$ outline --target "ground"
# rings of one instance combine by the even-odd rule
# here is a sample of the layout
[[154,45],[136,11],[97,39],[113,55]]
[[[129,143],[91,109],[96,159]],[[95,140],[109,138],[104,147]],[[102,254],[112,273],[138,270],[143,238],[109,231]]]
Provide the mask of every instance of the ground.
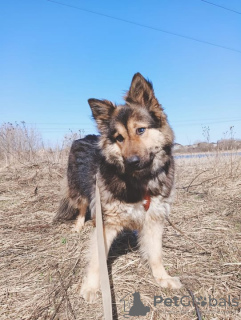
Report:
[[[175,291],[158,287],[155,282],[145,261],[140,257],[137,246],[135,233],[129,232],[123,233],[115,242],[111,249],[108,262],[112,292],[114,319],[124,319],[128,314],[128,305],[132,306],[133,293],[138,292],[144,305],[150,307],[150,312],[140,319],[198,319],[198,311],[204,319],[241,319],[241,217],[240,213],[241,201],[241,157],[237,155],[223,156],[218,155],[197,159],[176,159],[176,195],[170,218],[170,224],[167,220],[163,241],[164,253],[164,264],[171,276],[179,276],[184,285],[182,289]],[[0,320],[26,320],[49,319],[53,320],[92,319],[103,319],[101,293],[95,304],[88,304],[78,295],[86,264],[85,257],[89,236],[93,228],[92,224],[89,220],[80,234],[72,232],[72,222],[57,225],[52,223],[60,197],[59,193],[66,168],[66,159],[57,162],[43,161],[25,164],[12,164],[7,167],[2,165],[0,171]],[[192,300],[193,295],[197,301],[196,306],[182,306]],[[184,296],[181,304],[180,299]]]

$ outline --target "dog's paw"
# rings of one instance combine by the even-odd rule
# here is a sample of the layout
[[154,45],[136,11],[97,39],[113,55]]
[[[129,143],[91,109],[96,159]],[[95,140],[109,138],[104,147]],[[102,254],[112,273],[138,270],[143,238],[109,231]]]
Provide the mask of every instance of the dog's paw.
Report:
[[97,297],[97,293],[98,289],[94,288],[81,288],[81,289],[80,293],[82,297],[83,297],[86,302],[90,303],[94,303],[96,301]]
[[94,303],[96,301],[97,297],[97,293],[99,289],[99,287],[91,285],[85,280],[82,285],[80,292],[80,294],[84,299],[86,302],[90,303]]
[[80,233],[80,232],[83,228],[85,224],[85,217],[81,216],[79,216],[76,221],[74,225],[72,231],[73,229],[73,233],[74,232]]
[[73,226],[72,231],[75,232],[80,233],[84,226],[84,224],[80,225],[82,224],[77,224],[77,223]]
[[156,279],[156,280],[159,285],[164,288],[176,289],[180,289],[182,286],[182,285],[179,278],[177,277],[168,277],[170,278],[166,278]]

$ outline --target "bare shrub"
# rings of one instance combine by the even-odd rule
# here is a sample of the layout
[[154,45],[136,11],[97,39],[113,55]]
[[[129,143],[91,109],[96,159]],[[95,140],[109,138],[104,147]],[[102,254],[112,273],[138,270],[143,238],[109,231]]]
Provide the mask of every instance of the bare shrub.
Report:
[[64,136],[61,146],[57,144],[56,146],[52,147],[47,147],[45,146],[42,151],[42,152],[50,162],[58,163],[62,163],[66,162],[67,157],[68,157],[71,146],[74,140],[76,140],[84,137],[83,132],[85,131],[80,129],[76,132],[69,130],[69,133]]
[[31,164],[39,164],[43,162],[47,163],[49,166],[55,163],[65,163],[68,156],[71,145],[74,140],[84,137],[84,129],[74,133],[71,129],[64,137],[61,145],[58,144],[49,146],[43,140],[41,135],[35,127],[28,127],[24,121],[19,123],[15,122],[14,124],[9,122],[3,123],[0,127],[0,165],[5,166],[16,164],[26,165]]
[[236,150],[241,149],[241,140],[227,139],[222,139],[217,142],[218,146],[218,149],[221,150],[225,151],[226,150]]
[[63,143],[63,148],[70,148],[72,144],[73,141],[84,137],[85,136],[84,132],[85,131],[80,129],[76,132],[75,132],[71,130],[69,130],[69,133],[64,136]]
[[36,160],[37,152],[41,147],[42,143],[42,139],[41,136],[35,128],[26,126],[25,122],[22,122],[13,124],[9,122],[3,123],[0,127],[0,160],[4,160],[6,165],[8,165],[14,162],[24,163],[27,162],[33,162]]
[[210,127],[208,126],[202,126],[202,134],[205,139],[205,140],[208,144],[210,141]]
[[203,142],[199,142],[201,143],[198,143],[196,150],[198,152],[205,152],[214,151],[215,149],[215,148],[212,143]]

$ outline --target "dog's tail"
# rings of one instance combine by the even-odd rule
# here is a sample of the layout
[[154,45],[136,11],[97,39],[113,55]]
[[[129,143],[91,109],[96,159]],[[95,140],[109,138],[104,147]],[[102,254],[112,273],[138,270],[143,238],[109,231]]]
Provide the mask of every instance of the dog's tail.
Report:
[[60,222],[62,221],[74,219],[78,214],[78,209],[74,207],[71,203],[69,198],[62,198],[60,202],[59,207],[55,216],[53,219],[53,222]]
[[74,205],[74,201],[73,200],[69,198],[67,184],[67,179],[63,181],[63,184],[62,191],[64,191],[63,195],[62,193],[62,198],[60,201],[58,209],[56,214],[53,219],[53,223],[69,220],[73,219],[77,216],[79,212],[78,208]]

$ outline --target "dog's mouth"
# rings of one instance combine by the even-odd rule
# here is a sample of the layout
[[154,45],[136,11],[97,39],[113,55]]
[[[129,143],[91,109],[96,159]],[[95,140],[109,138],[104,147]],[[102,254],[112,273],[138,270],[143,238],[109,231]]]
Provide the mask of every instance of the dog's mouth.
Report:
[[144,171],[145,170],[149,168],[150,168],[150,167],[152,163],[152,161],[149,163],[144,164],[142,167],[137,168],[134,170],[132,171],[139,172]]

